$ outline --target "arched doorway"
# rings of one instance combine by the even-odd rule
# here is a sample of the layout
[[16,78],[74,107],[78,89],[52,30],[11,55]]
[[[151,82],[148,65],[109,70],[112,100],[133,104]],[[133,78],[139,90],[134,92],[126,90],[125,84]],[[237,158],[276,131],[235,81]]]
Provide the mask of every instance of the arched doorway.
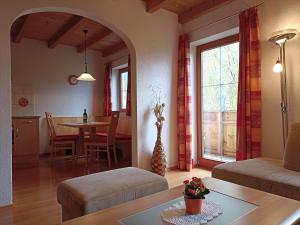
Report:
[[[119,34],[122,38],[126,44],[128,46],[131,58],[131,64],[132,76],[134,79],[136,70],[135,67],[135,51],[133,46],[131,42],[126,36],[126,35],[117,29],[113,26],[109,28]],[[15,21],[22,16],[26,15],[29,13],[48,12],[56,11],[61,12],[75,13],[76,11],[76,15],[88,17],[85,13],[81,13],[75,10],[66,9],[60,8],[55,8],[48,9],[43,8],[39,9],[29,10],[21,14],[17,17]],[[135,123],[134,121],[136,120],[134,115],[135,115],[136,106],[134,106],[134,101],[132,101],[132,106],[133,114],[132,118],[133,124],[133,130],[132,128],[133,133],[132,136],[134,136],[134,133],[136,129],[134,129]],[[138,155],[133,152],[137,152],[133,150],[132,152],[132,159],[133,165],[137,164],[136,160],[137,156]],[[92,19],[98,22],[101,22],[102,20],[96,16],[91,16]],[[132,93],[135,89],[135,83],[133,78],[132,81],[131,85],[133,88]],[[133,149],[134,149],[135,144],[133,144]],[[135,139],[134,137],[133,140]]]
[[21,2],[9,1],[4,1],[0,10],[1,14],[0,24],[2,28],[0,35],[0,81],[1,85],[0,94],[0,180],[0,205],[12,204],[11,186],[12,188],[11,175],[11,90],[10,84],[11,80],[10,31],[11,26],[15,19],[23,15],[38,12],[47,12],[52,11],[61,12],[65,12],[83,16],[101,23],[116,32],[125,42],[129,48],[132,56],[132,104],[133,108],[132,113],[132,118],[133,166],[137,166],[145,169],[150,169],[150,164],[151,156],[156,136],[156,132],[151,113],[150,108],[152,104],[151,90],[147,88],[150,84],[159,84],[166,92],[166,116],[169,122],[165,124],[164,129],[165,134],[163,137],[164,146],[168,154],[169,164],[170,167],[175,165],[177,161],[176,146],[176,109],[176,78],[178,25],[176,16],[163,12],[150,15],[145,11],[145,5],[143,1],[137,0],[130,0],[114,1],[110,0],[94,1],[87,3],[83,1],[70,1],[66,0],[56,1],[37,1],[30,0]]

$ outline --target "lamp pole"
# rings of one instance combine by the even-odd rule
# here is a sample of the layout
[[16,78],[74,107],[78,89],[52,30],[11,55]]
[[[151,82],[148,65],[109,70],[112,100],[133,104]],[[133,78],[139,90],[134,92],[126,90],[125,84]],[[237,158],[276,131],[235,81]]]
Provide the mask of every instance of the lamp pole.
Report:
[[284,148],[286,146],[286,142],[288,135],[288,108],[287,93],[286,74],[285,52],[285,47],[286,41],[285,41],[282,43],[278,44],[280,48],[280,61],[282,64],[282,71],[280,72],[281,88],[281,105],[282,123],[283,143]]
[[281,103],[282,125],[283,145],[284,149],[286,147],[287,137],[288,137],[288,133],[289,127],[288,129],[289,124],[288,117],[288,101],[287,92],[286,71],[285,50],[286,41],[293,38],[296,34],[295,30],[290,31],[292,32],[288,32],[277,35],[268,40],[272,42],[279,46],[280,50],[280,63],[282,66],[282,70],[275,72],[280,72],[281,93]]

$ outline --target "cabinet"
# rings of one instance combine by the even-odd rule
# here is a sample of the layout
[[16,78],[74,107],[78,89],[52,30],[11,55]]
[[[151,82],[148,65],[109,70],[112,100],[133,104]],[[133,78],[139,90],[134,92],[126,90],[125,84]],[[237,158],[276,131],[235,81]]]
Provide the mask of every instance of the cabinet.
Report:
[[13,156],[37,155],[39,154],[39,117],[37,116],[27,116],[25,117],[14,117],[12,118],[13,124]]

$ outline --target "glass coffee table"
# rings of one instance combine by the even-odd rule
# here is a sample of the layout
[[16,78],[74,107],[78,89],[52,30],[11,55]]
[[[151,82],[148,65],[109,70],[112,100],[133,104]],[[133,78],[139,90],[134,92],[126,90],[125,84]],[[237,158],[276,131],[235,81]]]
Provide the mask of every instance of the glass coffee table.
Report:
[[[238,199],[228,196],[214,191],[210,191],[212,192],[206,196],[206,199],[215,203],[219,205],[223,209],[223,213],[206,224],[211,225],[230,224],[238,218],[243,216],[257,208],[257,206],[251,203]],[[125,218],[121,219],[120,223],[124,225],[162,225],[169,224],[162,220],[160,215],[162,211],[176,203],[177,203],[183,200],[183,197],[179,197],[166,203],[156,206]]]
[[[214,224],[223,225],[229,224],[238,225],[265,225],[278,224],[282,225],[299,224],[300,214],[300,202],[295,200],[290,199],[253,189],[228,182],[209,177],[203,179],[205,184],[212,192],[205,198],[219,205],[223,208],[223,213],[216,218],[206,224],[212,225]],[[78,218],[64,222],[63,225],[148,225],[159,225],[164,224],[161,219],[160,214],[163,210],[176,203],[182,200],[183,185],[174,188],[125,203]]]

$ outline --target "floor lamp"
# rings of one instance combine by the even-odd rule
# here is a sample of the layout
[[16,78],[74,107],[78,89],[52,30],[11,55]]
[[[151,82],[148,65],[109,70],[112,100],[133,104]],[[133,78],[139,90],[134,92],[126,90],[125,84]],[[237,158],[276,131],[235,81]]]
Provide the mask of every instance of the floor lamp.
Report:
[[272,42],[279,46],[280,50],[280,55],[276,63],[273,68],[273,72],[280,73],[281,89],[281,104],[282,122],[283,142],[284,148],[285,148],[288,135],[288,129],[289,131],[288,124],[288,108],[287,93],[286,76],[286,72],[285,51],[285,45],[287,41],[293,38],[296,34],[296,32],[292,31],[293,32],[289,32],[277,35],[268,40]]

